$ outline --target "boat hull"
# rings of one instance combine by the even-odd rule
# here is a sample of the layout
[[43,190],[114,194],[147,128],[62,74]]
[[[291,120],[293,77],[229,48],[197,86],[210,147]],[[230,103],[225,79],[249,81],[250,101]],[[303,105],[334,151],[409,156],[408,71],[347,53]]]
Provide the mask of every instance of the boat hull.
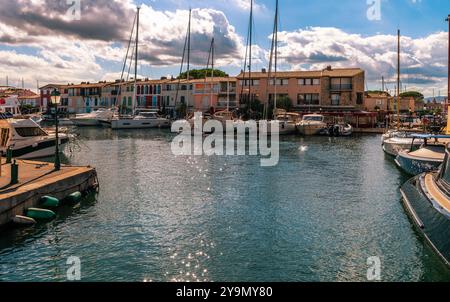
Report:
[[[394,157],[397,157],[400,151],[406,150],[410,150],[411,148],[412,143],[412,139],[408,139],[403,142],[399,141],[401,140],[395,141],[390,141],[389,139],[384,141],[382,147],[383,147],[383,151],[387,154]],[[420,142],[416,142],[418,143],[414,143],[414,148],[418,148],[423,144]]]
[[123,129],[142,129],[163,128],[170,128],[170,122],[169,120],[157,119],[152,119],[148,120],[144,119],[122,119],[118,120],[112,120],[111,123],[111,128],[114,129],[118,130]]
[[95,119],[71,119],[72,122],[75,126],[80,127],[96,127],[101,125],[99,120]]
[[443,214],[434,207],[432,202],[425,193],[423,184],[422,182],[424,175],[420,175],[410,180],[401,187],[402,199],[405,209],[419,231],[426,239],[429,244],[448,266],[450,266],[450,241],[448,236],[450,233],[450,220]]
[[[55,152],[56,143],[56,139],[52,140],[49,140],[20,148],[13,148],[13,158],[28,160],[32,159],[45,158],[49,157],[54,156]],[[69,142],[69,138],[60,138],[60,152],[63,152],[65,145]]]
[[326,126],[316,125],[300,125],[297,127],[300,134],[306,136],[311,136],[320,135],[326,128]]
[[396,158],[395,161],[398,167],[399,167],[405,172],[413,176],[421,174],[426,172],[430,172],[438,170],[444,160],[437,160],[429,159],[414,157],[409,155],[405,152],[400,152]]

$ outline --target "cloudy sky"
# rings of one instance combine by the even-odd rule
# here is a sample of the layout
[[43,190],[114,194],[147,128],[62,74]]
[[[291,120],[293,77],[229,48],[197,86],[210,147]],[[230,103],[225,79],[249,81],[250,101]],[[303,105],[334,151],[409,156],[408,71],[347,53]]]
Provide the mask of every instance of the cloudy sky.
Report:
[[[235,76],[242,69],[247,31],[250,0],[5,0],[0,0],[0,85],[4,85],[8,75],[10,85],[18,85],[23,77],[26,87],[35,88],[37,80],[41,84],[119,79],[133,22],[136,4],[142,5],[141,15],[139,75],[154,78],[178,73],[185,37],[189,8],[193,8],[192,39],[192,63],[203,68],[206,64],[210,40],[214,36],[216,43],[217,66]],[[366,70],[368,89],[381,89],[381,76],[386,78],[388,88],[393,90],[396,68],[396,32],[399,27],[402,32],[402,85],[408,89],[417,89],[429,96],[440,93],[446,95],[447,82],[448,23],[444,21],[449,10],[448,0],[329,0],[317,1],[295,0],[280,0],[279,52],[280,68],[286,70],[295,69],[312,70],[331,65],[335,67],[360,67]],[[253,58],[255,70],[266,67],[273,23],[275,0],[256,0],[255,9]]]

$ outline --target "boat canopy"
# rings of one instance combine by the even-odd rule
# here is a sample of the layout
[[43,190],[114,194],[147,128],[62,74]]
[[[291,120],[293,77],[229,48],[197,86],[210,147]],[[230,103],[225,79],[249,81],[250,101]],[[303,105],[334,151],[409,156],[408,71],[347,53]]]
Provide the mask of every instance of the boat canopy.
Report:
[[450,135],[441,135],[423,134],[415,134],[411,135],[412,138],[423,139],[450,139]]

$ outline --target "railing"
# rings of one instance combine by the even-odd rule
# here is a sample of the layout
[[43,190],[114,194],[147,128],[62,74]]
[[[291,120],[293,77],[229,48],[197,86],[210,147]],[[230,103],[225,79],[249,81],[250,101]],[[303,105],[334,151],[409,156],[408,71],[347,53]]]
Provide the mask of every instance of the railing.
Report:
[[353,85],[351,84],[332,84],[330,88],[334,91],[351,90],[353,89]]

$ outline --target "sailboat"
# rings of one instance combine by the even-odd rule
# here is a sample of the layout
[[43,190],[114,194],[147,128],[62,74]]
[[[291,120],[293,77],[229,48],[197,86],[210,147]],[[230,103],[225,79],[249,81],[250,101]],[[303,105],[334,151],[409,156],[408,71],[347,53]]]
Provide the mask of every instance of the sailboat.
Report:
[[[134,58],[135,62],[134,71],[135,71],[134,78],[134,93],[132,107],[132,115],[127,117],[122,116],[114,117],[111,121],[111,128],[116,130],[119,129],[136,129],[159,128],[170,128],[170,121],[169,119],[158,116],[155,112],[141,113],[136,114],[137,94],[137,76],[138,64],[139,28],[140,6],[137,9],[135,26],[136,24],[135,51]],[[125,60],[125,65],[128,58],[128,51],[127,53],[127,57]],[[134,25],[133,27],[132,36],[134,29]]]
[[406,131],[401,131],[400,110],[400,74],[401,70],[400,63],[400,55],[401,51],[400,44],[401,41],[400,30],[398,30],[398,39],[397,62],[397,98],[397,128],[393,131],[389,131],[381,138],[383,139],[382,144],[383,151],[389,155],[393,156],[397,156],[400,151],[410,148],[413,144],[415,148],[421,145],[420,141],[419,143],[411,136],[414,134]]
[[[269,73],[268,78],[269,82],[267,86],[267,92],[272,82],[274,89],[274,101],[273,120],[269,122],[269,133],[272,132],[273,124],[278,124],[279,128],[279,135],[286,135],[295,134],[297,131],[297,126],[296,126],[300,119],[300,115],[297,113],[288,112],[282,109],[278,109],[277,103],[278,99],[277,90],[277,86],[278,78],[277,80],[278,64],[278,36],[279,14],[279,2],[280,1],[276,0],[276,5],[274,23],[272,38],[272,43],[270,55],[269,69]],[[267,117],[270,96],[266,93],[268,96],[268,100],[265,107],[265,117]],[[274,70],[273,77],[271,77],[272,73],[272,63],[274,66]]]

